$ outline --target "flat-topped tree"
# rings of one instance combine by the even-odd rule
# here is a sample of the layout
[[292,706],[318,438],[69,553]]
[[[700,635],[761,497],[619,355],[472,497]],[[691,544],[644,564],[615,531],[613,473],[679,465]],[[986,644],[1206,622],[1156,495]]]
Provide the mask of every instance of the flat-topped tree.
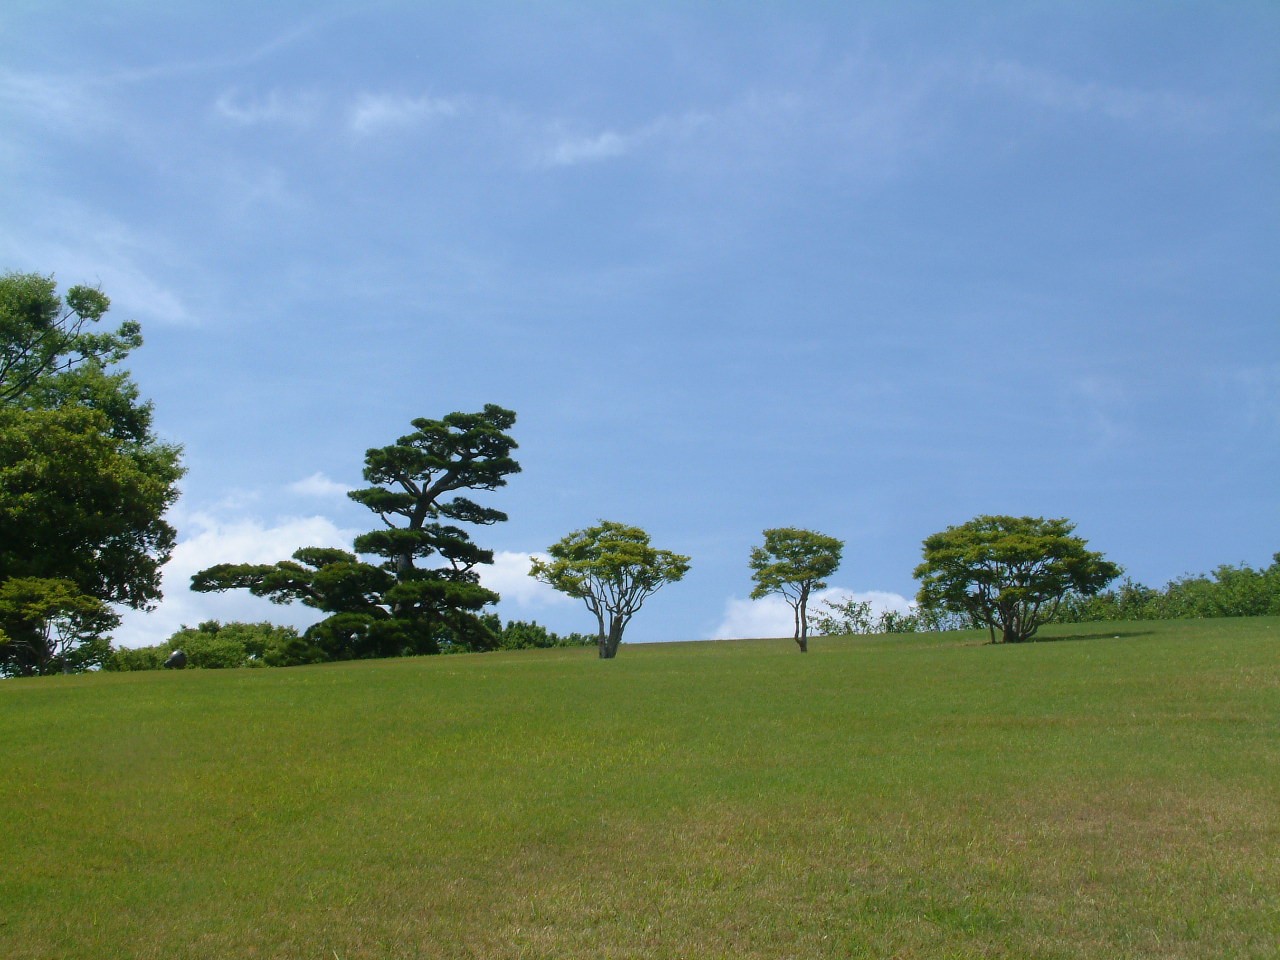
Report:
[[913,573],[921,582],[917,598],[922,607],[958,613],[988,627],[993,643],[997,626],[1001,632],[1001,642],[1020,642],[1032,639],[1041,624],[1052,620],[1065,595],[1093,596],[1124,571],[1099,553],[1087,550],[1087,541],[1073,534],[1076,525],[1064,518],[996,516],[981,516],[928,537],[923,544],[923,561]]
[[[505,513],[452,494],[462,490],[495,490],[521,468],[509,454],[518,446],[506,432],[514,425],[516,414],[490,403],[480,413],[452,413],[439,420],[414,419],[414,431],[388,446],[367,450],[363,475],[371,486],[347,494],[377,514],[386,526],[355,538],[353,554],[330,548],[307,548],[294,554],[294,559],[270,565],[216,565],[193,576],[193,590],[205,592],[241,588],[280,603],[296,601],[333,614],[307,631],[307,638],[334,659],[438,652],[442,641],[478,650],[497,643],[477,614],[486,606],[498,601],[498,595],[480,585],[476,566],[493,562],[492,551],[477,546],[459,523],[489,525],[506,519]],[[355,554],[380,557],[380,563],[363,562]],[[419,564],[438,560],[434,567]]]
[[651,547],[649,535],[642,528],[601,520],[597,525],[567,535],[549,548],[551,560],[534,560],[529,575],[568,595],[581,599],[597,620],[599,657],[607,660],[615,656],[625,628],[645,600],[664,585],[681,580],[689,568],[689,557]]

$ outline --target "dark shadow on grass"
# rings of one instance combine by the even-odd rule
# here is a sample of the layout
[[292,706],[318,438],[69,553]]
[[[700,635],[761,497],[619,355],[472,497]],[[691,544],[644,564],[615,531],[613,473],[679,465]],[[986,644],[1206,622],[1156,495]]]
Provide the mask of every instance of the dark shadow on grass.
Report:
[[1027,644],[1078,641],[1126,639],[1151,635],[1155,632],[1147,629],[1137,631],[1122,631],[1118,633],[1105,632],[1072,634],[1056,636],[1052,635],[1037,635],[1029,640],[1018,643],[1003,644],[996,642],[995,646],[1019,646]]

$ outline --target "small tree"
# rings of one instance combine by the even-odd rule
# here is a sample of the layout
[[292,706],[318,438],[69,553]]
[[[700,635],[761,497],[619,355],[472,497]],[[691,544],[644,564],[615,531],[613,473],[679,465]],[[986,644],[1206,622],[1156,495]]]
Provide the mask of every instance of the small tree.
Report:
[[946,609],[970,617],[975,624],[987,626],[993,643],[997,626],[1001,631],[1001,642],[1023,642],[1034,636],[1041,624],[1053,619],[1063,598],[1069,594],[1091,597],[1122,573],[1121,569],[1098,553],[1087,551],[1087,541],[1071,535],[1075,525],[1065,519],[995,516],[982,516],[929,537],[923,542],[923,560],[913,575],[922,582],[917,597],[922,607]]
[[529,575],[568,595],[581,599],[598,621],[597,641],[600,659],[609,659],[615,656],[626,626],[645,600],[665,584],[679,581],[689,569],[689,557],[653,548],[648,534],[642,528],[601,520],[597,525],[571,533],[549,548],[550,560],[534,560]]
[[119,624],[119,616],[97,598],[81,593],[75,583],[65,579],[15,578],[0,585],[0,672],[25,676],[78,672],[101,663],[111,652],[106,633]]
[[756,585],[751,594],[752,599],[759,599],[771,594],[781,594],[793,609],[795,628],[794,638],[801,652],[807,652],[808,621],[807,606],[812,592],[826,587],[825,577],[830,576],[841,564],[843,541],[813,531],[794,528],[776,528],[763,531],[765,545],[752,548],[749,562]]

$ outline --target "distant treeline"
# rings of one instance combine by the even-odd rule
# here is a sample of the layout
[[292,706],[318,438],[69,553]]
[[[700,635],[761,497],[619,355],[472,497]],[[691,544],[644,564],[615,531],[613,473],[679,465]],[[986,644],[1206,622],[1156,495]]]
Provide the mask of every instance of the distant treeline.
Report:
[[[101,668],[110,671],[159,670],[174,651],[182,650],[189,666],[204,669],[290,666],[353,658],[346,655],[334,656],[292,627],[275,625],[268,622],[249,623],[209,620],[193,628],[185,626],[160,645],[136,648],[113,648]],[[491,642],[480,648],[473,638],[469,644],[442,642],[441,652],[473,652],[479,650],[506,650],[535,648],[593,646],[597,638],[577,633],[558,635],[535,622],[509,621],[504,625],[496,614],[490,614],[480,618],[490,633]]]
[[1051,622],[1070,623],[1107,621],[1173,619],[1280,615],[1280,553],[1276,553],[1269,567],[1257,569],[1244,565],[1221,565],[1208,575],[1186,575],[1169,583],[1161,590],[1126,579],[1119,586],[1091,597],[1071,596],[1064,598]]

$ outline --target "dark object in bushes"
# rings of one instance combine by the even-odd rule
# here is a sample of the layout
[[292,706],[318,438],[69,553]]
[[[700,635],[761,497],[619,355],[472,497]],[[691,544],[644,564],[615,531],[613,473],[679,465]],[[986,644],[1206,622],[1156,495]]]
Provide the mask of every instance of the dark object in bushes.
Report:
[[163,667],[167,669],[181,669],[186,667],[188,662],[187,655],[180,649],[175,651],[163,662]]

